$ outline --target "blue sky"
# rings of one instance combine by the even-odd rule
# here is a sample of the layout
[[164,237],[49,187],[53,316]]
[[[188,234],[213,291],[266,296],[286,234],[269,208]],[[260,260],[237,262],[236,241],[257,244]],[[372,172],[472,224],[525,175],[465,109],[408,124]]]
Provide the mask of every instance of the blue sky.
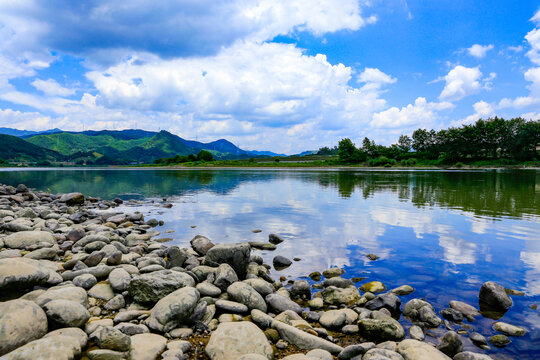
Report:
[[209,141],[225,137],[243,148],[290,153],[336,144],[342,137],[349,137],[358,144],[365,135],[385,145],[395,142],[400,134],[410,134],[417,128],[440,129],[494,116],[540,119],[540,8],[535,1],[393,0],[207,0],[160,1],[158,5],[139,0],[126,3],[97,0],[84,2],[23,0],[16,2],[0,0],[0,126],[37,130],[59,127],[66,130],[143,128],[149,130],[165,129],[186,138]]

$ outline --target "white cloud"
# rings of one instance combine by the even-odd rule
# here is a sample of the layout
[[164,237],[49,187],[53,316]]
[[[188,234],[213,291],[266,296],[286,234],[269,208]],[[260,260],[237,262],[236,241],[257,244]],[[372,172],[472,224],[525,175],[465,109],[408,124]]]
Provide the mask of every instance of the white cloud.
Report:
[[373,88],[379,88],[385,85],[396,83],[397,79],[383,72],[376,68],[366,68],[358,77],[358,82],[367,84],[363,86],[367,86]]
[[492,50],[495,46],[493,44],[487,45],[482,45],[476,44],[467,49],[468,53],[472,56],[480,59],[485,57],[488,51]]
[[331,65],[324,55],[308,56],[293,45],[269,43],[240,42],[214,56],[184,59],[164,60],[150,56],[136,57],[100,72],[96,71],[90,72],[87,76],[99,92],[97,100],[100,105],[111,108],[126,108],[144,111],[156,111],[175,112],[186,116],[190,114],[201,120],[228,121],[237,120],[273,127],[288,126],[316,120],[321,127],[343,127],[360,114],[367,115],[385,106],[385,101],[379,98],[382,86],[396,80],[376,69],[367,69],[361,78],[368,83],[361,88],[355,88],[348,85],[352,75],[352,69],[341,64]]
[[458,126],[466,124],[470,124],[475,122],[480,119],[485,119],[495,115],[495,109],[493,105],[488,103],[484,101],[479,101],[473,105],[474,114],[470,115],[463,119],[451,122],[451,126]]
[[433,125],[437,117],[436,112],[452,108],[452,104],[447,102],[435,103],[428,103],[425,98],[420,97],[415,100],[414,105],[410,104],[400,109],[396,107],[374,114],[371,124],[373,127],[380,128],[401,128],[399,129],[421,126],[423,127]]
[[444,88],[439,97],[440,100],[457,101],[469,95],[479,92],[482,87],[480,81],[481,81],[482,73],[478,67],[470,68],[458,65],[449,72],[444,78],[446,83]]
[[66,88],[60,85],[57,81],[53,79],[44,80],[36,79],[30,84],[42,92],[46,95],[57,96],[67,96],[75,94],[75,90]]

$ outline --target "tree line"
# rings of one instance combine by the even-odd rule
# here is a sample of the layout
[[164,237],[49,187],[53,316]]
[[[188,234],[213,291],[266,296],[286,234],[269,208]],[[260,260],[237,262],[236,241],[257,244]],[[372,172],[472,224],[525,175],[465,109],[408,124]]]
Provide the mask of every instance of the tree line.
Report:
[[510,164],[514,162],[537,161],[540,157],[538,151],[540,144],[540,121],[527,121],[521,118],[515,118],[508,120],[496,117],[485,120],[479,120],[473,124],[450,128],[437,131],[433,130],[418,129],[413,132],[411,138],[407,135],[401,135],[396,143],[389,146],[379,145],[365,136],[359,148],[348,138],[342,139],[336,148],[322,147],[317,154],[324,155],[338,155],[340,161],[346,163],[367,163],[373,166],[392,165],[400,161],[405,165],[413,165],[418,161],[429,161],[442,164],[452,164],[458,162],[493,161],[506,162]]
[[155,159],[153,163],[157,165],[168,165],[199,161],[204,162],[211,162],[215,160],[211,152],[202,149],[199,153],[195,154],[190,154],[186,156],[182,155],[177,155],[173,157],[167,158],[161,158]]

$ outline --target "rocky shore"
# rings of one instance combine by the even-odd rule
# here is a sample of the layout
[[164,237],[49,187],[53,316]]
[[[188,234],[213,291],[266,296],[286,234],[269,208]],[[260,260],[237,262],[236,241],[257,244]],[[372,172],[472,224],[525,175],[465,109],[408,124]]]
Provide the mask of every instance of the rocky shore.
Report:
[[[168,246],[157,240],[159,221],[154,219],[145,220],[141,213],[127,214],[113,211],[123,200],[100,200],[75,193],[55,195],[31,190],[22,184],[16,188],[0,184],[0,359],[89,359],[94,360],[127,359],[137,360],[162,359],[262,360],[266,359],[313,360],[317,359],[396,360],[471,360],[492,359],[484,350],[507,345],[512,337],[526,335],[526,328],[494,320],[492,327],[498,334],[487,339],[467,324],[482,316],[497,319],[514,304],[510,296],[519,294],[488,280],[479,290],[480,309],[458,300],[450,301],[448,308],[438,310],[419,296],[402,304],[400,297],[412,295],[415,289],[407,285],[388,290],[383,283],[373,281],[360,285],[357,279],[348,279],[342,268],[332,268],[309,274],[309,278],[292,281],[271,278],[270,264],[265,264],[257,249],[275,249],[284,239],[271,233],[268,243],[215,244],[201,234],[190,241],[191,247]],[[278,269],[293,264],[289,259],[277,256],[271,265]],[[465,343],[476,345],[475,351],[463,351]],[[397,320],[404,318],[408,324],[406,328]],[[158,206],[171,207],[165,201]]]

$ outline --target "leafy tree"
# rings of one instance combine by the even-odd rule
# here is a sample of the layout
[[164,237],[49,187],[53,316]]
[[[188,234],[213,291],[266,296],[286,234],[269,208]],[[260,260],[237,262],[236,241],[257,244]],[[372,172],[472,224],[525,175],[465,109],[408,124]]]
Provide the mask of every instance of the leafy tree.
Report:
[[200,161],[204,161],[209,162],[214,161],[214,158],[211,152],[205,150],[201,150],[197,155],[197,159]]
[[397,146],[401,151],[406,153],[410,151],[412,146],[413,141],[412,140],[409,136],[405,135],[401,135],[398,140],[398,142]]

